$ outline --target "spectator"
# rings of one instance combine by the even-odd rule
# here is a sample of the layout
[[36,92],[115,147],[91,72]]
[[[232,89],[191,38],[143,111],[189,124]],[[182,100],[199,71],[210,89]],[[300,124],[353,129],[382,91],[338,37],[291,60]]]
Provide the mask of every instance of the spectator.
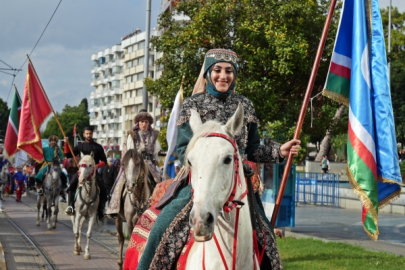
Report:
[[323,173],[327,173],[328,172],[330,168],[329,161],[326,155],[325,155],[322,160],[321,162],[322,170]]

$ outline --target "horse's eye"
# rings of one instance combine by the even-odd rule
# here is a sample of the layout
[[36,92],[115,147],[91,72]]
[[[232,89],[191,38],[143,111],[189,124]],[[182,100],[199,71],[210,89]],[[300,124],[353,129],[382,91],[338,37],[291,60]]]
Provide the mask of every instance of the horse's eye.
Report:
[[232,158],[228,156],[228,158],[227,156],[224,160],[224,164],[230,164],[232,160]]
[[188,163],[191,168],[192,164],[191,163],[188,159]]

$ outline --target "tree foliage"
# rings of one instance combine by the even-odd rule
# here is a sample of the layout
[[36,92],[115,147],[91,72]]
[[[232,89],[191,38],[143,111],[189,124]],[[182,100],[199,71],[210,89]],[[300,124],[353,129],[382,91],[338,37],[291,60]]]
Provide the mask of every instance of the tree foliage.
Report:
[[[180,22],[174,20],[171,12],[163,13],[159,19],[159,27],[164,30],[161,36],[154,37],[151,41],[156,50],[163,53],[163,57],[157,60],[156,64],[164,67],[162,76],[154,81],[146,79],[147,90],[159,97],[163,108],[171,108],[180,85],[182,76],[185,76],[185,97],[190,96],[204,60],[205,53],[211,48],[228,48],[235,51],[239,58],[239,67],[236,92],[246,96],[254,103],[257,115],[262,124],[260,129],[266,129],[266,123],[277,121],[282,122],[277,132],[287,132],[286,128],[295,126],[304,96],[329,5],[329,1],[301,0],[284,1],[274,0],[200,0],[196,1],[175,1],[175,11],[188,16],[191,20]],[[333,116],[338,106],[322,96],[314,100],[314,126],[310,128],[310,117],[307,112],[303,132],[314,138],[323,137],[329,121]],[[321,63],[315,83],[314,94],[322,91],[325,81],[331,53],[333,47],[338,17],[336,13],[331,27]]]
[[[89,122],[90,118],[87,108],[87,99],[83,99],[78,106],[73,106],[65,105],[61,113],[57,113],[58,118],[64,130],[65,134],[69,137],[70,143],[73,143],[73,128],[76,123],[77,131],[78,132],[84,131],[84,127],[89,126]],[[62,139],[63,135],[61,131],[55,118],[53,116],[48,122],[45,130],[42,134],[42,138],[47,138],[52,135],[56,135]]]
[[[1,136],[5,136],[7,127],[10,110],[8,107],[7,103],[0,98],[0,134]],[[4,137],[0,137],[3,139],[4,139]]]
[[[389,60],[391,63],[391,93],[396,129],[397,141],[405,145],[405,96],[403,93],[405,89],[405,12],[403,13],[399,12],[395,6],[391,11],[391,21],[392,25],[391,34],[391,52],[388,56]],[[386,46],[388,46],[388,8],[381,10]]]

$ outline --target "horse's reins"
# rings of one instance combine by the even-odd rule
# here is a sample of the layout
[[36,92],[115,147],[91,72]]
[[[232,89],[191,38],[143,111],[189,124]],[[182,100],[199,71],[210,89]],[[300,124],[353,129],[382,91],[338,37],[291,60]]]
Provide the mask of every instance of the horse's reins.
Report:
[[[90,197],[91,189],[92,186],[91,183],[93,179],[95,173],[95,169],[93,167],[92,170],[88,176],[85,180],[85,183],[86,182],[89,183],[89,189],[87,189],[86,183],[83,185],[85,189],[87,197],[87,199]],[[85,201],[83,198],[81,192],[79,192],[79,196],[83,203],[85,203],[87,207],[93,203],[94,201],[95,200]],[[79,164],[79,167],[87,168],[87,164],[85,163],[81,163],[83,164]],[[78,178],[80,175],[80,168],[77,172]],[[97,198],[98,194],[98,189],[96,189],[96,194],[95,198]]]
[[[235,270],[236,268],[236,261],[237,241],[239,222],[239,217],[240,209],[245,204],[241,201],[248,194],[248,189],[240,196],[238,200],[234,199],[236,194],[237,186],[242,189],[242,185],[239,170],[239,161],[238,152],[235,139],[232,139],[228,136],[224,134],[213,132],[207,133],[201,135],[200,137],[217,137],[222,138],[226,140],[231,143],[234,149],[234,181],[232,190],[228,199],[223,207],[222,211],[229,213],[236,207],[236,215],[234,235],[233,252],[232,269]],[[225,269],[229,269],[221,248],[217,239],[215,233],[213,233],[213,237],[218,250],[225,268]],[[205,242],[203,242],[203,255],[202,266],[204,270],[205,270]],[[224,220],[226,218],[223,216]]]
[[[133,208],[137,209],[137,211],[136,211],[139,217],[149,206],[150,200],[150,197],[148,201],[143,207],[137,206],[132,200],[130,195],[129,197],[129,201]],[[135,192],[129,191],[128,189],[128,194],[134,194],[135,198],[139,203],[140,205],[143,200],[144,196],[144,195],[143,191],[140,199],[139,199]],[[144,175],[140,173],[138,177],[134,183],[134,187],[133,188],[135,189],[139,183],[141,179],[145,178],[145,176]],[[125,169],[123,169],[123,176],[125,180],[125,182],[129,180],[127,178],[126,176]],[[144,183],[144,185],[147,185],[147,183]],[[142,164],[139,164],[139,168],[141,165]],[[145,161],[140,161],[143,162]],[[125,163],[124,166],[125,168]]]

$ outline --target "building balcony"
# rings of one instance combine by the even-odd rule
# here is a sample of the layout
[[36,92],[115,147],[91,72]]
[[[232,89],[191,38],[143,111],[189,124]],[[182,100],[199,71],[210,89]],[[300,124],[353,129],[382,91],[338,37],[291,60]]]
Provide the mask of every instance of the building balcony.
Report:
[[107,124],[107,120],[106,119],[102,119],[101,122],[101,124]]
[[90,125],[95,126],[99,125],[100,123],[100,119],[99,119],[93,118],[95,119],[90,119]]

